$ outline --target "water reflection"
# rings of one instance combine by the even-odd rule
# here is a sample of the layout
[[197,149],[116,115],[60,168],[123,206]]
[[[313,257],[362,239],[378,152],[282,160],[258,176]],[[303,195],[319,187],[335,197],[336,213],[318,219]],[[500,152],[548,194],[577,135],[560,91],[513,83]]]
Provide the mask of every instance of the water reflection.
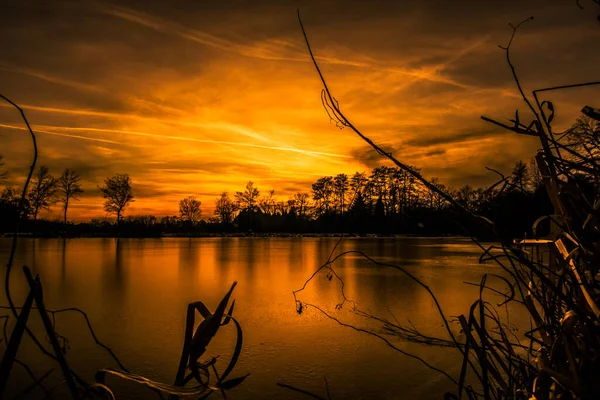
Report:
[[124,286],[124,265],[123,267],[125,255],[123,249],[122,239],[117,238],[115,245],[115,262],[114,271],[115,273],[113,278],[116,288],[122,290]]
[[[222,240],[218,240],[216,244],[215,256],[216,262],[215,267],[218,271],[222,271],[225,276],[228,276],[231,266],[235,263],[242,263],[242,260],[238,260],[237,257],[239,249],[238,242],[238,238],[225,238]],[[245,270],[244,266],[240,266],[241,268]]]
[[63,238],[60,243],[61,247],[60,253],[61,255],[60,270],[60,286],[62,290],[66,290],[67,284],[67,256],[66,258],[67,250],[67,239]]
[[31,265],[32,267],[36,265],[36,259],[37,251],[36,244],[38,240],[39,239],[34,238],[31,242],[32,249],[31,250]]
[[195,251],[196,246],[199,246],[199,243],[193,243],[191,236],[190,238],[180,243],[177,247],[179,249],[178,260],[178,265],[180,272],[184,275],[190,273],[190,272],[195,273],[197,269],[197,266],[194,259]]
[[102,280],[104,284],[104,293],[110,294],[110,296],[105,296],[105,299],[115,305],[122,301],[127,289],[126,280],[126,268],[129,249],[128,243],[124,243],[128,240],[120,238],[113,239],[102,239],[101,260],[100,271],[102,276]]
[[[23,241],[19,248],[18,259],[35,264],[45,284],[48,304],[82,307],[98,325],[98,332],[134,372],[149,372],[153,378],[170,382],[180,351],[185,306],[189,301],[201,300],[212,308],[235,279],[239,282],[235,292],[237,314],[244,330],[244,350],[240,359],[240,373],[252,372],[252,377],[236,395],[238,399],[281,398],[283,393],[275,387],[275,381],[282,380],[316,392],[322,391],[322,377],[326,376],[333,387],[339,388],[336,398],[392,398],[399,390],[410,399],[410,388],[430,384],[431,398],[442,397],[431,384],[438,378],[419,364],[393,353],[371,338],[339,326],[314,311],[298,315],[295,310],[291,291],[299,288],[314,271],[326,261],[337,242],[338,238],[240,238],[122,239],[68,239]],[[462,285],[462,281],[477,281],[486,270],[477,264],[478,250],[460,240],[448,239],[345,239],[339,244],[335,254],[349,250],[360,250],[380,261],[400,265],[423,280],[435,292],[449,316],[465,312],[477,294],[475,289]],[[410,320],[430,333],[440,334],[439,317],[429,294],[403,274],[391,268],[381,268],[353,253],[336,261],[334,267],[344,280],[348,297],[356,301],[359,308],[390,319],[390,311],[405,325]],[[317,276],[302,295],[313,303],[326,306],[338,317],[353,322],[349,309],[335,310],[334,306],[341,301],[340,284],[336,280],[329,281],[325,273]],[[435,350],[430,352],[402,342],[403,349],[419,351],[434,358],[440,367],[449,367],[450,361]],[[1,258],[10,250],[9,243],[0,238]],[[97,365],[91,360],[89,375],[105,364]],[[136,398],[132,393],[124,393],[121,398]],[[352,397],[347,390],[355,390]]]
[[253,295],[255,291],[257,282],[256,281],[257,268],[265,268],[264,262],[260,257],[264,249],[264,240],[256,240],[252,238],[239,244],[239,248],[241,249],[239,260],[237,260],[243,267],[242,269],[245,273],[243,277],[243,281],[250,295]]

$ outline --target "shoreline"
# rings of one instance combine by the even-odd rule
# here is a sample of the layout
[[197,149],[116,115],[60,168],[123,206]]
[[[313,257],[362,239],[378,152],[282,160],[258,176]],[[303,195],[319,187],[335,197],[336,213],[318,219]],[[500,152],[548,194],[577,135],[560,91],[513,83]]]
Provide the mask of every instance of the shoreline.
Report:
[[[17,236],[21,239],[62,239],[93,238],[111,238],[134,239],[150,239],[173,238],[301,238],[306,237],[315,238],[338,238],[341,236],[348,238],[468,238],[468,236],[452,235],[442,235],[402,234],[356,233],[286,233],[282,232],[276,233],[239,232],[231,233],[209,233],[187,234],[169,233],[158,235],[122,235],[119,237],[115,235],[104,235],[100,234],[96,235],[92,234],[74,235],[62,235],[59,233],[51,235],[38,235],[26,232],[22,232]],[[2,233],[0,238],[12,238],[14,233]]]

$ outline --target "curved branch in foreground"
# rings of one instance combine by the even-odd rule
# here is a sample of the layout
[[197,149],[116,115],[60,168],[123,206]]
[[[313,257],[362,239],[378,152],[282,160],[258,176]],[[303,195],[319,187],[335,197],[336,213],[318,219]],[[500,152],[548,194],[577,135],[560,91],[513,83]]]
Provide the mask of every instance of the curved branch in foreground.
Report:
[[[117,364],[118,364],[120,368],[126,372],[130,372],[121,362],[111,349],[100,341],[96,335],[88,316],[84,311],[78,308],[72,308],[68,308],[56,310],[52,310],[46,309],[46,312],[52,315],[54,320],[56,314],[64,313],[69,312],[75,312],[81,314],[85,320],[89,331],[92,337],[96,344],[106,350]],[[11,308],[6,306],[0,306],[0,309],[4,309]],[[18,310],[23,307],[14,307]],[[38,309],[38,307],[32,307],[32,309]]]
[[538,135],[544,151],[549,158],[548,163],[549,168],[554,178],[556,174],[553,161],[554,157],[553,154],[548,143],[548,139],[544,130],[543,127],[548,125],[545,120],[543,121],[540,115],[544,111],[539,107],[540,112],[537,111],[529,99],[525,94],[517,74],[516,69],[510,57],[510,51],[512,43],[519,28],[526,23],[532,21],[534,17],[532,16],[522,21],[515,26],[511,22],[509,25],[513,31],[508,43],[506,46],[497,46],[501,49],[505,51],[505,56],[518,90],[522,98],[530,110],[536,118]]
[[27,193],[28,186],[34,171],[37,160],[38,154],[36,137],[28,121],[22,108],[8,98],[1,94],[0,93],[0,98],[6,101],[18,110],[32,138],[34,154],[28,175],[25,182],[18,207],[19,214],[13,237],[10,254],[7,264],[7,268],[5,280],[5,289],[8,302],[11,310],[16,319],[18,315],[10,294],[9,281],[11,271],[16,251],[17,242],[21,221],[23,217],[23,212],[25,197]]
[[322,99],[327,102],[326,105],[332,111],[334,116],[338,119],[338,123],[345,127],[349,127],[354,132],[362,139],[374,148],[379,154],[384,156],[391,160],[396,166],[407,172],[421,182],[427,188],[441,197],[463,213],[471,218],[486,229],[489,233],[496,237],[496,233],[488,224],[484,222],[469,210],[446,193],[438,188],[426,179],[418,172],[406,164],[402,163],[380,147],[356,128],[341,111],[337,102],[331,92],[322,73],[313,53],[306,32],[302,23],[299,10],[297,12],[300,25],[311,59],[323,85]]
[[[15,319],[19,319],[19,315],[12,299],[10,291],[10,275],[12,270],[14,258],[16,251],[18,237],[20,230],[20,225],[24,215],[24,204],[27,191],[37,161],[38,153],[36,137],[27,119],[23,110],[14,102],[0,93],[0,98],[4,100],[18,110],[31,136],[33,145],[33,157],[29,172],[25,181],[18,207],[18,216],[16,226],[13,235],[11,248],[6,268],[4,287],[9,307]],[[43,354],[51,358],[56,360],[56,356],[49,352],[41,343],[29,328],[26,325],[25,330],[30,337]]]

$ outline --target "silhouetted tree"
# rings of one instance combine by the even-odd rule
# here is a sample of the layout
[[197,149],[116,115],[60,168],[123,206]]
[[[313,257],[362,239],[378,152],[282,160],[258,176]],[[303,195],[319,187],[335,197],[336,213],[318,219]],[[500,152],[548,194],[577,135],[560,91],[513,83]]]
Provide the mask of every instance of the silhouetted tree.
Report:
[[180,222],[180,218],[177,216],[164,216],[163,218],[162,216],[160,223],[166,227],[176,227],[178,226]]
[[[422,186],[418,184],[414,176],[403,170],[395,169],[394,175],[398,183],[400,195],[399,198],[400,203],[399,210],[401,214],[405,215],[416,208],[420,200],[421,190]],[[413,166],[409,166],[413,170],[418,172],[421,170]]]
[[[447,201],[437,194],[435,194],[434,197],[433,209],[438,210],[439,210],[447,206]],[[447,186],[443,184],[438,181],[437,181],[432,184],[435,186],[443,192],[450,192],[450,189],[446,187]]]
[[587,153],[591,152],[596,155],[600,152],[600,122],[585,115],[581,115],[576,121],[568,132],[567,137],[569,143],[583,147],[587,146],[589,150],[583,149],[579,149],[583,153]]
[[57,182],[57,188],[60,195],[60,201],[64,203],[63,212],[64,210],[64,223],[68,222],[67,221],[67,212],[70,199],[79,200],[77,195],[83,193],[80,182],[80,176],[74,171],[68,168],[66,168],[63,173],[59,178]]
[[381,232],[384,227],[385,223],[386,214],[385,213],[385,208],[383,200],[381,196],[379,196],[375,204],[374,211],[373,215],[375,224],[375,229],[380,232]]
[[20,199],[22,191],[22,189],[17,187],[5,187],[0,194],[0,201],[1,201],[5,203],[17,205]]
[[33,176],[30,190],[28,194],[28,197],[31,208],[33,220],[37,219],[38,212],[43,209],[49,210],[51,205],[55,202],[55,196],[57,189],[57,180],[49,173],[49,169],[45,166],[41,166]]
[[151,215],[138,215],[132,216],[124,217],[121,224],[121,230],[118,234],[130,237],[160,237],[163,226],[159,225],[155,216]]
[[385,200],[388,195],[388,185],[389,169],[383,166],[381,166],[372,170],[370,178],[374,192],[374,198],[375,196],[379,202],[380,199],[383,205],[384,198]]
[[197,200],[194,196],[190,196],[183,199],[179,201],[179,207],[180,215],[182,220],[191,222],[192,224],[196,224],[200,220],[201,216],[201,202]]
[[[589,160],[584,164],[589,167],[597,168],[596,164],[600,163],[600,121],[593,119],[586,115],[581,115],[571,127],[565,132],[564,137],[567,142],[567,146],[574,150],[578,153],[583,155]],[[587,175],[595,182],[596,186],[600,186],[600,174],[597,173],[593,174],[579,172],[583,175]],[[566,153],[564,157],[575,163],[582,163],[582,158]]]
[[[583,165],[592,169],[596,169],[597,165],[600,161],[600,121],[585,115],[581,115],[570,128],[560,137],[568,143],[564,144],[581,156],[574,156],[572,153],[564,152],[563,157],[571,162]],[[594,181],[596,186],[600,186],[600,174],[578,171],[579,174]]]
[[[14,187],[5,187],[0,194],[0,227],[10,230],[13,229],[19,217],[19,204],[22,192],[22,188]],[[31,209],[28,199],[26,197],[23,206],[23,218],[27,217],[30,213]]]
[[296,200],[292,197],[287,200],[286,209],[286,213],[290,215],[297,216],[297,212],[298,212],[296,204]]
[[229,225],[234,221],[235,213],[238,209],[237,204],[229,198],[227,192],[223,192],[220,198],[216,200],[216,204],[214,213],[219,219],[222,224]]
[[345,204],[346,200],[345,196],[349,188],[349,180],[347,174],[339,174],[334,177],[333,181],[333,185],[338,209],[341,214],[343,214],[345,210]]
[[327,213],[330,211],[330,207],[334,190],[333,179],[331,176],[319,178],[316,182],[312,184],[313,198],[315,202],[315,207],[318,215],[322,215]]
[[[426,195],[426,202],[427,206],[431,209],[436,209],[435,204],[436,206],[436,198],[439,197],[437,194],[430,190],[427,190]],[[439,188],[440,188],[440,183],[438,178],[437,177],[433,177],[429,180],[433,185]]]
[[99,186],[99,188],[102,192],[105,199],[104,208],[105,212],[114,213],[117,215],[117,228],[120,229],[121,215],[124,210],[130,203],[135,201],[132,192],[132,184],[129,174],[117,174],[112,177],[105,178],[104,185]]
[[273,215],[283,215],[288,213],[289,211],[288,203],[284,201],[277,201],[279,202],[274,202],[273,211]]
[[463,185],[456,193],[456,200],[466,208],[470,210],[474,210],[474,191],[471,186],[467,185]]
[[368,210],[363,197],[361,193],[359,192],[356,197],[354,201],[351,205],[349,209],[349,211],[351,211],[356,214],[366,215],[368,212]]
[[351,203],[355,200],[358,193],[361,192],[368,181],[365,172],[357,172],[351,177],[349,184],[349,188],[352,196]]
[[370,212],[363,198],[363,194],[359,191],[356,196],[349,208],[348,214],[353,225],[355,231],[359,232],[363,232],[368,230],[368,220],[370,216]]
[[515,165],[512,172],[510,180],[514,189],[518,190],[523,193],[527,192],[529,175],[527,164],[519,160]]
[[534,192],[540,189],[544,186],[541,173],[535,159],[531,159],[528,166],[528,180],[531,186],[533,192]]
[[307,217],[308,213],[309,201],[309,193],[297,193],[293,196],[295,213],[298,217],[303,218]]
[[368,179],[364,186],[363,190],[362,191],[362,196],[366,206],[370,213],[373,209],[374,203],[375,203],[376,195],[376,188],[375,184],[372,180]]
[[254,211],[255,206],[259,196],[259,190],[254,187],[254,183],[250,180],[246,185],[244,192],[236,192],[235,197],[241,209],[249,211]]
[[275,207],[276,203],[275,196],[275,192],[274,190],[270,190],[266,196],[262,198],[260,202],[259,207],[263,212],[267,214],[271,214],[271,215],[275,213]]

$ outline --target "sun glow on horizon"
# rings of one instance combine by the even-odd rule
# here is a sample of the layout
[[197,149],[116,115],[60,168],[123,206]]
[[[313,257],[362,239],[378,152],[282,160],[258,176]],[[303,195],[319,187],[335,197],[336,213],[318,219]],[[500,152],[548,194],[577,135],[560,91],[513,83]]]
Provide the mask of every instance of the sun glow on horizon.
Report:
[[[88,4],[57,4],[55,18],[42,18],[43,11],[34,5],[10,7],[0,18],[7,41],[13,44],[0,63],[0,85],[3,93],[23,108],[39,140],[39,165],[46,165],[55,176],[68,167],[80,172],[85,193],[71,206],[70,219],[84,220],[105,215],[97,186],[116,173],[130,173],[136,200],[126,214],[176,215],[180,198],[193,195],[202,200],[205,218],[210,216],[219,193],[241,191],[248,180],[254,181],[263,194],[273,188],[281,201],[298,192],[308,192],[317,177],[367,171],[386,162],[349,129],[339,130],[329,119],[320,101],[321,84],[308,55],[296,18],[295,6],[257,2],[254,6],[197,9],[190,5],[177,9],[151,3],[143,12],[138,5],[95,1]],[[497,179],[483,167],[507,170],[519,159],[528,160],[539,146],[534,139],[503,132],[478,118],[483,114],[500,119],[518,107],[526,114],[501,50],[496,47],[510,37],[505,20],[518,20],[524,10],[504,5],[492,9],[483,5],[458,6],[464,15],[440,15],[434,6],[414,2],[354,4],[333,15],[337,2],[319,4],[303,1],[301,5],[304,24],[326,80],[346,116],[364,133],[393,155],[450,185],[485,185]],[[564,83],[571,75],[582,81],[597,78],[596,63],[600,55],[586,50],[586,43],[600,40],[600,29],[585,20],[576,7],[554,5],[536,13],[540,16],[517,36],[513,58],[528,89]],[[31,143],[18,112],[7,103],[0,103],[0,151],[9,170],[8,186],[23,182],[31,155]],[[584,104],[597,102],[597,91],[582,90],[559,97],[556,124],[558,130],[568,127]],[[548,41],[554,44],[553,55],[545,51]],[[70,27],[61,26],[60,20],[74,21]],[[24,28],[35,22],[36,31]],[[361,23],[360,33],[354,28],[356,21]]]

